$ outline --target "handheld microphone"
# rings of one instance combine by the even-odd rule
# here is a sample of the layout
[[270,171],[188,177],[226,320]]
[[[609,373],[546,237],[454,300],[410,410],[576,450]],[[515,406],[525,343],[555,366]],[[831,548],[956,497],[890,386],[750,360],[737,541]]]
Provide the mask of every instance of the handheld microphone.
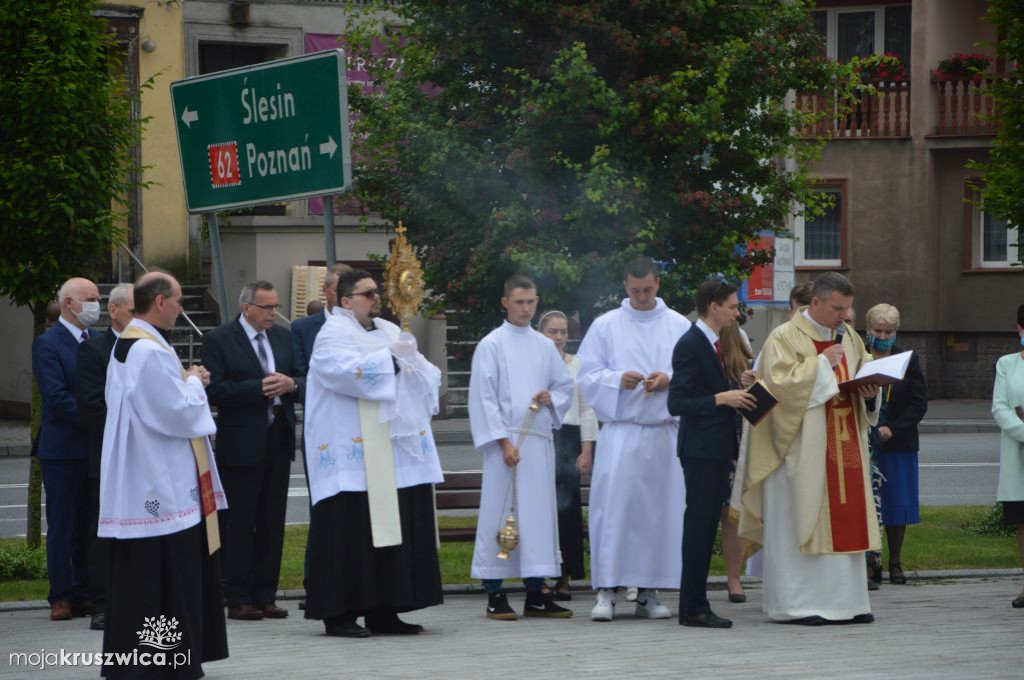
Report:
[[846,331],[845,324],[843,323],[838,326],[836,330],[836,334],[834,342],[834,345],[841,345]]

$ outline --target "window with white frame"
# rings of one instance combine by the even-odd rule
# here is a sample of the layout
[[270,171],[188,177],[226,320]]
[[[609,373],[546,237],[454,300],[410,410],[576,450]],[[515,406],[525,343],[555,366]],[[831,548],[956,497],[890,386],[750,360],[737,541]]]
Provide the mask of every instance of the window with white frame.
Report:
[[845,62],[856,56],[890,53],[899,55],[909,71],[911,32],[911,4],[888,4],[856,6],[821,7],[812,11],[812,17],[815,30],[824,37],[827,57]]
[[977,255],[976,267],[984,269],[995,268],[1008,268],[1020,261],[1018,250],[1018,229],[1003,219],[997,218],[981,209],[978,213],[978,227],[975,231],[975,251]]
[[793,229],[796,240],[796,266],[801,267],[840,267],[844,265],[844,246],[846,230],[845,220],[846,212],[845,182],[829,182],[820,184],[814,191],[829,195],[828,199],[822,206],[821,214],[815,215],[808,213],[795,215],[793,222]]

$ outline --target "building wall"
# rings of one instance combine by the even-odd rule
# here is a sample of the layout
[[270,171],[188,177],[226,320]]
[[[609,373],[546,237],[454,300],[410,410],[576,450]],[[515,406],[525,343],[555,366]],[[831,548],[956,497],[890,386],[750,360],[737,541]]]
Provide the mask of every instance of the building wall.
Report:
[[[143,180],[152,184],[141,195],[141,252],[135,253],[147,267],[157,266],[165,268],[186,279],[189,275],[188,248],[188,224],[185,206],[183,185],[170,97],[170,83],[185,76],[183,2],[140,3],[136,0],[112,0],[108,5],[129,7],[144,6],[139,22],[138,50],[140,82],[153,78],[152,88],[143,91],[141,99],[141,116],[150,118],[145,130],[141,150],[141,159],[144,166]],[[151,45],[154,49],[149,52],[146,48]]]
[[[914,0],[912,7],[910,136],[898,139],[846,139],[829,142],[812,172],[817,177],[847,180],[847,273],[857,288],[858,329],[863,329],[863,315],[871,305],[885,301],[901,309],[900,344],[921,354],[932,398],[989,398],[995,360],[1019,348],[1014,330],[1016,308],[1021,301],[1021,271],[976,271],[965,265],[969,252],[965,240],[965,207],[968,220],[972,207],[965,203],[965,181],[981,174],[966,167],[970,161],[986,161],[993,137],[981,135],[936,136],[939,97],[931,76],[939,61],[957,52],[992,51],[975,45],[995,39],[994,27],[981,19],[988,4],[983,0]],[[812,279],[817,271],[798,271],[797,281]],[[820,6],[835,6],[844,3],[821,1]]]

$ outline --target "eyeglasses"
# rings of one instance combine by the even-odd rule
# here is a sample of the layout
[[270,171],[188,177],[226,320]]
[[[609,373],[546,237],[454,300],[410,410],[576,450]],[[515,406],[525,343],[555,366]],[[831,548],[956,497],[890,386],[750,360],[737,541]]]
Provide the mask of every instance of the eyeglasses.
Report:
[[353,292],[345,297],[362,296],[369,300],[376,299],[379,295],[380,291],[376,288],[365,291]]
[[252,306],[256,307],[265,311],[277,311],[281,308],[281,304],[262,304],[248,303]]

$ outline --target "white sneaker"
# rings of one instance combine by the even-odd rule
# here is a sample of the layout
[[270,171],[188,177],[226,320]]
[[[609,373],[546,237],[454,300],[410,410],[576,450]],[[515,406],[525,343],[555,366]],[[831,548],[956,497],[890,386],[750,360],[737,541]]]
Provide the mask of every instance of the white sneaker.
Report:
[[639,591],[636,601],[635,615],[638,617],[654,619],[667,619],[671,617],[670,609],[659,602],[657,589],[643,589]]
[[636,602],[638,595],[638,587],[627,587],[625,599],[629,602]]
[[596,601],[591,613],[591,620],[605,622],[612,621],[614,616],[615,599],[613,590],[603,588],[598,590]]

